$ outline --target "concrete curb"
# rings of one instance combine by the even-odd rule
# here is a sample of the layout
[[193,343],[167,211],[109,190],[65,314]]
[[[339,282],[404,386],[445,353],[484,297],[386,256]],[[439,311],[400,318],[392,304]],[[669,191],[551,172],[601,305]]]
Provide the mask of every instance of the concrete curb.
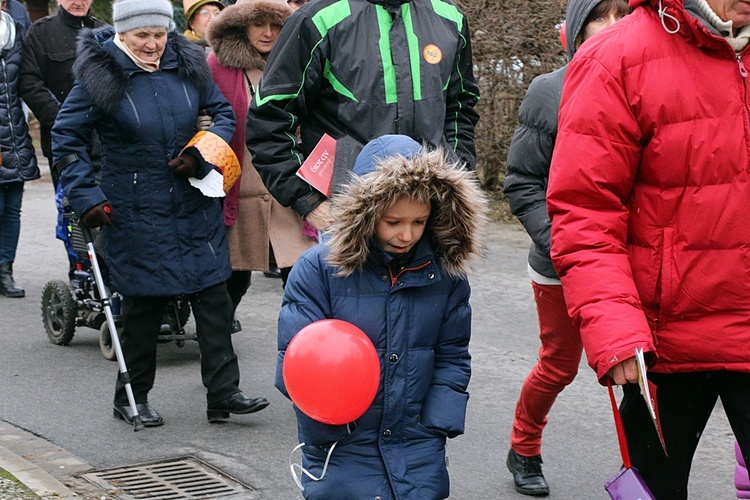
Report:
[[66,497],[74,497],[75,493],[45,471],[0,445],[0,467],[13,475],[22,483],[40,497],[55,495]]
[[4,421],[0,420],[0,468],[5,469],[40,497],[51,498],[112,498],[102,489],[81,478],[80,475],[94,469],[91,465],[78,457],[44,439]]

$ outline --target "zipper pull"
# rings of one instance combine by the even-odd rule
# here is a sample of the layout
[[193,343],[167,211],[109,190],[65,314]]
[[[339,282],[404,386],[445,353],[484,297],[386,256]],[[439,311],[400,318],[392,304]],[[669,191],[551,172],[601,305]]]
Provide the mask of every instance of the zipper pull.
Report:
[[738,54],[736,57],[739,66],[740,72],[743,78],[747,78],[748,77],[748,73],[743,63],[741,55]]

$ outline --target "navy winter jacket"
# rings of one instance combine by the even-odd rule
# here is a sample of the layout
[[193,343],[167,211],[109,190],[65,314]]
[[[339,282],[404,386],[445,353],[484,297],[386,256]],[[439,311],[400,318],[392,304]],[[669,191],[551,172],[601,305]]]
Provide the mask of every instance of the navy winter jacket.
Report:
[[22,34],[21,25],[13,20],[8,14],[3,13],[4,18],[3,22],[15,23],[15,39],[8,47],[0,51],[0,152],[2,156],[2,164],[0,168],[0,184],[21,182],[39,178],[40,174],[34,149],[27,125],[18,91],[18,85],[21,61],[22,47]]
[[[468,180],[473,174],[455,166],[447,168],[439,152],[414,155],[405,166],[401,154],[379,163],[379,170],[363,177],[362,185],[346,188],[332,198],[331,240],[308,251],[296,262],[287,283],[279,319],[279,353],[275,386],[287,395],[283,377],[284,354],[289,343],[297,332],[314,321],[333,317],[356,325],[372,340],[380,359],[381,379],[373,404],[354,425],[323,425],[297,410],[298,436],[303,444],[303,467],[319,478],[331,445],[336,442],[325,478],[316,482],[303,476],[304,494],[307,499],[441,499],[449,496],[449,478],[445,460],[445,440],[463,433],[471,370],[468,346],[471,330],[470,286],[465,275],[470,255],[477,253],[481,239],[478,233],[483,220],[482,191]],[[373,239],[373,230],[384,211],[403,196],[419,196],[420,200],[431,199],[432,210],[424,234],[408,256],[400,257],[398,262]],[[397,146],[396,153],[408,153],[398,147],[411,140],[401,136],[366,146],[357,161],[356,171],[365,152]]]
[[[231,273],[226,236],[219,199],[206,197],[186,179],[175,176],[167,163],[178,155],[197,130],[196,121],[199,111],[205,109],[213,118],[214,126],[209,130],[228,142],[233,134],[235,121],[232,109],[213,82],[202,52],[177,32],[170,32],[159,70],[150,73],[136,66],[128,56],[113,43],[114,31],[109,27],[94,31],[86,30],[80,39],[75,70],[77,82],[64,102],[52,131],[55,162],[74,154],[78,158],[64,169],[61,176],[64,192],[78,215],[108,199],[113,207],[113,226],[105,226],[106,254],[116,289],[126,296],[170,296],[196,292],[226,280]],[[86,150],[86,139],[94,128],[98,131],[102,144],[102,185],[96,185],[90,159]],[[200,177],[205,176],[213,166],[202,160]]]
[[426,237],[419,245],[412,261],[394,284],[390,281],[387,254],[374,247],[371,261],[363,271],[343,279],[334,277],[332,268],[325,266],[326,246],[318,245],[302,256],[295,265],[287,285],[279,321],[279,357],[276,386],[286,394],[282,375],[283,355],[286,347],[296,333],[312,321],[328,318],[340,319],[356,325],[372,339],[381,361],[381,382],[375,400],[350,435],[345,426],[334,426],[318,423],[297,410],[299,440],[305,443],[303,466],[317,477],[321,475],[329,445],[338,440],[332,459],[340,466],[330,468],[322,482],[305,481],[305,498],[326,500],[363,498],[400,499],[440,499],[449,496],[449,479],[445,462],[445,440],[463,433],[470,372],[469,342],[471,311],[468,301],[471,290],[466,279],[452,279],[441,269]]

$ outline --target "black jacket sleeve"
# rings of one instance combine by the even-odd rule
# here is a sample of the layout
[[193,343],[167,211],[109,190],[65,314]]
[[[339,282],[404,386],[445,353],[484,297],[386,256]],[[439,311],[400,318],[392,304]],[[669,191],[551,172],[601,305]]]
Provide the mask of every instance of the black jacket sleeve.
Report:
[[548,256],[550,248],[550,231],[551,225],[546,206],[546,188],[552,155],[557,133],[557,117],[562,87],[563,73],[559,71],[539,76],[531,83],[519,110],[518,117],[519,123],[514,133],[508,153],[504,192],[509,202],[512,213],[519,219],[535,244]]
[[51,128],[62,104],[59,101],[46,85],[45,80],[47,72],[46,61],[46,52],[42,40],[45,24],[34,24],[30,29],[24,42],[22,63],[19,81],[19,93],[41,124]]
[[455,70],[451,76],[446,99],[445,137],[452,150],[465,162],[469,168],[474,169],[476,164],[476,153],[474,135],[475,127],[480,117],[474,108],[479,98],[479,89],[476,83],[473,72],[472,52],[468,24],[465,17],[461,32],[461,48],[458,52],[454,66]]
[[248,111],[245,130],[246,144],[252,155],[253,163],[270,193],[284,206],[290,206],[303,217],[326,199],[295,174],[303,161],[303,155],[296,133],[300,116],[304,115],[307,103],[316,99],[323,70],[323,53],[325,46],[316,27],[308,16],[300,14],[289,18],[278,38],[274,49],[268,61],[258,89]]

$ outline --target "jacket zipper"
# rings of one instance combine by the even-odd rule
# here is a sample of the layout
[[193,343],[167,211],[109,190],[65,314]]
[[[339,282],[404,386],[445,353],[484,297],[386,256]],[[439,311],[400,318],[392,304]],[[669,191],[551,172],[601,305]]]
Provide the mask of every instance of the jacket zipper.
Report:
[[137,126],[140,127],[141,126],[141,122],[139,114],[136,106],[133,100],[127,91],[125,94],[130,104],[134,114],[135,120],[136,118]]
[[409,271],[413,271],[422,269],[426,267],[431,264],[431,260],[429,260],[423,264],[419,266],[408,268],[403,268],[394,276],[390,265],[388,265],[389,274],[391,282],[391,288],[394,287],[398,279],[404,272]]
[[742,79],[743,87],[743,100],[745,105],[745,109],[746,129],[747,130],[748,111],[750,108],[748,105],[748,89],[747,82],[748,72],[744,64],[741,53],[735,55],[736,59]]
[[743,63],[741,54],[737,54],[736,57],[737,63],[738,61],[739,68],[741,75],[744,79],[748,77],[748,73]]

